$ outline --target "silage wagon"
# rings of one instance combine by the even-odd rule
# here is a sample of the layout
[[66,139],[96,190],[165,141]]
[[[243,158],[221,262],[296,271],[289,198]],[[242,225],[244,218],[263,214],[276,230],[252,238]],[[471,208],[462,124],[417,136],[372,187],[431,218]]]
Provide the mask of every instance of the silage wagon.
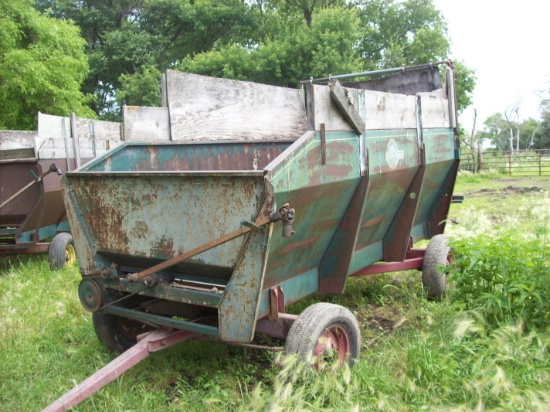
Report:
[[61,176],[64,172],[74,170],[84,163],[121,143],[120,125],[116,123],[77,118],[74,114],[69,118],[38,113],[38,131],[0,131],[0,257],[11,255],[26,254],[48,253],[50,266],[53,270],[76,262],[76,255],[61,193]]
[[[333,353],[340,362],[356,363],[360,350],[360,328],[351,311],[329,303],[315,303],[298,316],[285,313],[286,306],[318,291],[324,294],[343,294],[348,277],[415,268],[423,271],[423,281],[430,297],[439,297],[445,292],[445,277],[439,269],[448,259],[449,247],[443,234],[459,163],[453,71],[450,62],[305,81],[300,91],[168,71],[165,78],[170,127],[170,140],[153,143],[128,142],[63,177],[63,193],[82,276],[78,292],[83,308],[93,313],[94,328],[99,339],[122,356],[51,405],[49,411],[71,407],[151,353],[187,339],[212,340],[253,347],[254,334],[263,333],[285,339],[284,351],[299,354],[319,368],[325,354]],[[352,78],[383,75],[387,77],[351,83]],[[417,241],[430,239],[426,250],[412,247]],[[444,87],[440,79],[440,67],[444,68]]]

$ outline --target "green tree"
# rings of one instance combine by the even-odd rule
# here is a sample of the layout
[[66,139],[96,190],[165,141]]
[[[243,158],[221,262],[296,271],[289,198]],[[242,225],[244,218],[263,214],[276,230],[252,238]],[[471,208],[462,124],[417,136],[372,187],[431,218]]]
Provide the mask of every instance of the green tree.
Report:
[[[151,76],[152,69],[160,71],[175,67],[192,72],[294,87],[303,79],[314,77],[444,60],[449,54],[449,41],[444,19],[431,0],[252,0],[247,2],[238,0],[37,0],[36,8],[60,19],[73,19],[88,42],[85,49],[89,57],[90,69],[83,90],[96,96],[91,108],[103,117],[112,117],[121,103],[138,100],[150,93],[157,83]],[[457,64],[457,90],[459,111],[469,104],[475,80],[474,73],[461,64]]]
[[[139,82],[144,86],[143,67],[154,68],[163,71],[185,56],[206,51],[215,46],[236,42],[245,45],[257,26],[255,12],[251,13],[252,8],[240,0],[66,0],[37,0],[36,7],[41,11],[59,19],[72,20],[80,27],[87,43],[85,49],[89,57],[90,71],[83,88],[85,92],[94,94],[95,98],[91,107],[100,117],[109,118],[117,115],[117,102],[129,97]],[[131,90],[122,93],[123,88],[131,83]],[[131,82],[133,75],[141,79]]]
[[501,113],[496,113],[487,118],[484,123],[484,128],[482,132],[482,137],[489,140],[492,146],[503,151],[518,149],[517,140],[518,133],[520,137],[519,146],[519,150],[536,149],[547,147],[548,141],[545,137],[545,128],[547,125],[544,119],[541,121],[531,118],[521,121],[507,117]]
[[510,138],[508,124],[501,112],[492,115],[487,118],[484,122],[484,127],[482,133],[483,138],[490,141],[492,147],[502,150],[510,150]]
[[409,0],[405,1],[389,0],[359,0],[356,4],[360,13],[362,26],[364,31],[360,45],[360,52],[366,70],[395,67],[443,60],[448,57],[450,46],[446,24],[442,15],[434,6],[431,0]]
[[300,81],[311,77],[320,77],[330,73],[354,72],[361,68],[360,60],[354,48],[359,35],[359,20],[355,9],[345,10],[328,8],[318,11],[310,29],[304,20],[291,15],[285,17],[288,24],[282,25],[278,37],[273,37],[258,45],[254,49],[248,50],[237,45],[231,45],[185,58],[177,67],[182,70],[211,75],[239,79],[246,79],[269,84],[293,87],[297,87]]
[[455,80],[457,107],[458,112],[461,113],[466,108],[471,105],[473,97],[473,92],[477,81],[474,70],[469,69],[463,62],[459,61],[454,63]]
[[69,115],[72,111],[82,116],[94,117],[93,113],[86,105],[90,100],[81,91],[81,84],[85,78],[88,70],[87,58],[82,49],[85,41],[80,37],[78,28],[68,22],[63,22],[40,15],[34,8],[31,0],[22,0],[15,2],[7,0],[0,0],[0,108],[0,127],[21,130],[37,128],[37,112],[41,111],[56,115]]

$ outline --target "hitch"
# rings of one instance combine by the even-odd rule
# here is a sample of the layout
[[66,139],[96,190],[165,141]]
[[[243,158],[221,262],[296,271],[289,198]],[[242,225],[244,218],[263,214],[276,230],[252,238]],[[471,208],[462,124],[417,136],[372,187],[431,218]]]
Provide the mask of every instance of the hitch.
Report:
[[289,238],[296,233],[292,229],[292,225],[294,221],[295,209],[291,208],[290,207],[289,203],[285,203],[277,212],[270,214],[270,219],[272,222],[276,222],[280,220],[283,222],[282,233],[282,237]]

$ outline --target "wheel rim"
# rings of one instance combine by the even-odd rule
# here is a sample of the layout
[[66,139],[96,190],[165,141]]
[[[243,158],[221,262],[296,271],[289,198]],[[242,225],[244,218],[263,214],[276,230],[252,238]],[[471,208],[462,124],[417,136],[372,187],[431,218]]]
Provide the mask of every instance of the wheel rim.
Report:
[[350,339],[346,330],[342,327],[338,325],[332,325],[320,336],[314,350],[314,357],[313,365],[315,369],[320,370],[324,369],[329,363],[336,362],[340,366],[347,362],[349,358],[351,350]]
[[76,259],[76,253],[73,245],[69,244],[66,248],[65,253],[65,266],[71,266],[75,263]]

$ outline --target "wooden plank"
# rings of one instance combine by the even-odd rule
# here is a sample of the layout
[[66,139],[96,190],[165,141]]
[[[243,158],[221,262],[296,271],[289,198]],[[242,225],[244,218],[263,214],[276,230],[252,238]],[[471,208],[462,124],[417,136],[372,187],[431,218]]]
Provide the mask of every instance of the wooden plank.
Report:
[[[327,131],[352,131],[353,129],[330,96],[330,90],[328,86],[324,85],[312,85],[313,97],[313,115],[315,130],[320,130],[320,124],[324,123]],[[351,89],[352,95],[357,101],[358,94],[358,90]]]
[[74,158],[74,148],[71,136],[70,123],[69,117],[63,117],[44,114],[39,112],[38,115],[38,132],[35,146],[38,157],[42,159],[62,159],[66,157],[64,134],[69,137],[68,142],[68,150],[70,158]]
[[78,136],[80,155],[81,159],[92,159],[95,151],[95,156],[99,156],[116,147],[122,144],[121,124],[117,122],[101,121],[76,117],[76,132]]
[[312,83],[307,83],[305,86],[306,99],[307,127],[307,131],[315,130],[315,123],[314,100],[314,88]]
[[71,135],[73,139],[74,150],[75,156],[75,166],[76,168],[80,168],[81,164],[81,155],[79,141],[79,136],[77,132],[76,121],[76,114],[73,112],[70,117],[71,121]]
[[[22,131],[2,130],[0,133],[0,151],[9,150],[13,150],[30,148],[34,151],[34,142],[38,132],[32,131]],[[30,157],[34,157],[34,154],[30,156]]]
[[123,141],[120,123],[78,118],[77,121],[78,128],[81,141],[81,149],[86,156],[86,158],[91,158],[94,154],[94,144],[95,146],[95,153],[97,157],[112,149],[120,145]]
[[411,96],[372,91],[364,91],[365,95],[366,117],[365,125],[367,130],[383,130],[406,129],[416,129],[417,120],[416,117],[416,100],[415,96]]
[[421,97],[422,111],[422,122],[423,128],[444,128],[451,127],[451,121],[449,117],[449,102],[445,97],[442,89],[440,92],[424,93],[418,93]]
[[344,89],[338,80],[332,80],[329,87],[331,97],[344,116],[345,118],[355,131],[359,135],[363,134],[365,129],[365,124],[363,120],[360,116],[356,108],[357,100],[354,100],[350,89]]
[[15,149],[4,149],[0,150],[0,160],[17,159],[31,159],[35,157],[34,148],[19,148]]
[[123,106],[123,122],[124,140],[129,141],[170,141],[170,135],[169,112],[167,107],[147,107]]
[[285,88],[247,82],[208,77],[168,70],[166,74],[167,80],[167,96],[172,140],[295,140],[306,131],[306,116],[303,90]]
[[[78,136],[78,146],[81,160],[94,158],[94,145],[96,157],[100,155],[122,143],[120,123],[80,118],[77,117],[73,122],[75,129],[71,134],[71,123],[70,118],[43,114],[39,112],[39,118],[38,135],[36,141],[36,145],[39,159],[62,159],[67,158],[67,151],[69,158],[74,158],[75,154],[75,139],[73,139],[73,134]],[[67,136],[67,148],[65,144],[65,136]]]

